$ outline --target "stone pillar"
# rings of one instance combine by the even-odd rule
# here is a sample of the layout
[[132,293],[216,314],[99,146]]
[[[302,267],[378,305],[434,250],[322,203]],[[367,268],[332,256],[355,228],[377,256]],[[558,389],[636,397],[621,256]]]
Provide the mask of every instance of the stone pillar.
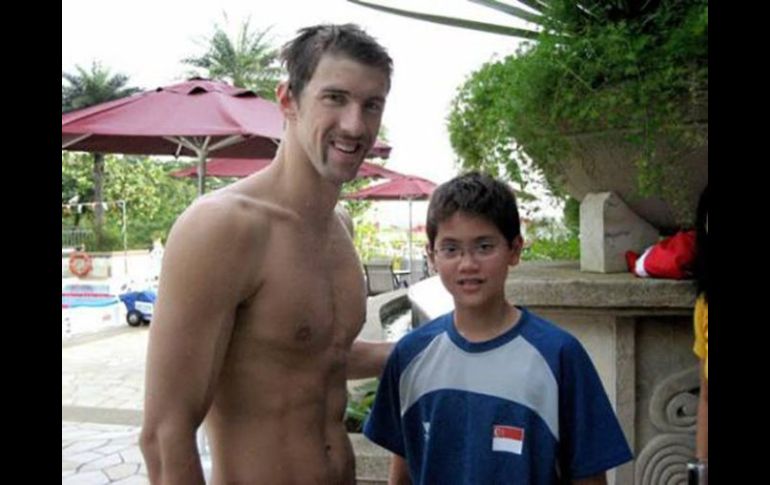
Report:
[[628,272],[624,254],[629,250],[641,253],[644,249],[656,242],[658,238],[658,231],[650,224],[638,216],[614,192],[588,193],[580,204],[580,271],[607,273]]

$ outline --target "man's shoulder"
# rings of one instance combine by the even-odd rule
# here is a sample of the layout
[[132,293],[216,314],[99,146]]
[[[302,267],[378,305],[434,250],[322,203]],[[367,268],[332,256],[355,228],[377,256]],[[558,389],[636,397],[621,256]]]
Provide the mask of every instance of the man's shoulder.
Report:
[[276,221],[288,217],[265,202],[234,192],[219,191],[199,198],[182,213],[174,224],[169,235],[166,252],[175,258],[183,258],[180,263],[191,259],[197,264],[216,255],[217,263],[227,265],[228,261],[232,262],[232,266],[245,265],[260,259],[270,239],[270,234]]
[[296,216],[289,211],[264,199],[247,195],[236,191],[225,191],[221,190],[201,197],[192,203],[179,218],[175,225],[182,227],[189,226],[197,232],[208,230],[214,231],[221,230],[233,237],[258,235],[266,233],[276,222],[290,219]]

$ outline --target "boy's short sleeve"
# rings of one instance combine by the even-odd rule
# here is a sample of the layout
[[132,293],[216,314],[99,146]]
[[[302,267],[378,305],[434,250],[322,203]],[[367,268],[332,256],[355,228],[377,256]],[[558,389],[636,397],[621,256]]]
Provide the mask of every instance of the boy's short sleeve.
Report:
[[561,363],[563,381],[560,387],[559,405],[560,409],[560,428],[561,454],[560,459],[563,469],[569,470],[572,479],[586,478],[605,471],[631,460],[633,456],[597,372],[586,351],[576,339],[572,339],[562,350]]
[[389,357],[382,375],[371,412],[366,421],[363,430],[366,437],[375,443],[403,457],[405,456],[405,450],[400,408],[398,352],[397,346]]

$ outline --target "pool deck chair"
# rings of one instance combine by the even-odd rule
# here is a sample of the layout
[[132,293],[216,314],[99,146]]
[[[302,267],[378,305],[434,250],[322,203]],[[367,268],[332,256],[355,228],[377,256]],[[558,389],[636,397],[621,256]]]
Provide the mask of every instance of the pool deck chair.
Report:
[[393,271],[392,261],[372,261],[364,264],[367,284],[367,295],[371,296],[395,290],[399,287],[398,280]]

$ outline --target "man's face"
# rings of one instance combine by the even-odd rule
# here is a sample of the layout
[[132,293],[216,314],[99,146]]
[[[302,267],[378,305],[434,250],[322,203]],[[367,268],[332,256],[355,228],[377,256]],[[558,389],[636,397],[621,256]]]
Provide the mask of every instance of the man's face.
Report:
[[296,115],[294,119],[298,142],[317,172],[325,179],[338,184],[352,180],[364,158],[374,143],[379,131],[389,85],[387,76],[380,69],[362,64],[342,55],[324,54],[320,60],[312,77],[300,94],[299,101],[295,98],[292,102]]

